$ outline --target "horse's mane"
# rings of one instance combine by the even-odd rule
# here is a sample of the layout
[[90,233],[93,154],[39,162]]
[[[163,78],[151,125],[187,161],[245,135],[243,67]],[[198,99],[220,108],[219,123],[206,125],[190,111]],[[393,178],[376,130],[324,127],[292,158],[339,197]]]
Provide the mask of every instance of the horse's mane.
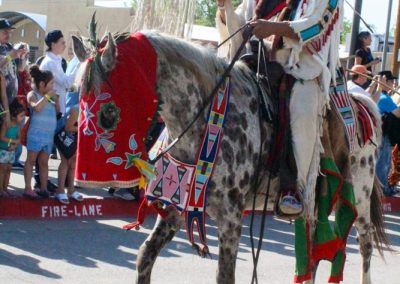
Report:
[[[216,55],[211,49],[174,37],[153,31],[145,31],[143,33],[148,39],[156,50],[158,56],[167,58],[169,63],[189,70],[194,74],[200,85],[206,92],[210,92],[220,78],[224,71],[228,66],[227,60],[217,57]],[[236,82],[236,85],[242,86],[248,84],[251,72],[243,63],[239,62],[234,65],[231,75]]]

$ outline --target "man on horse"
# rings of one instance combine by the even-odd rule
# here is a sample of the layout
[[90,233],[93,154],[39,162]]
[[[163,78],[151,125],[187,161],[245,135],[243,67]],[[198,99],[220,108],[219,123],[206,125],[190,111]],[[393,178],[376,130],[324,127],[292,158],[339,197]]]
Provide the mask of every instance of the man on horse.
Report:
[[[340,40],[340,29],[343,17],[343,0],[330,1],[326,0],[287,0],[286,4],[292,8],[288,21],[275,21],[254,16],[250,23],[253,28],[253,34],[260,39],[265,39],[274,36],[282,37],[283,43],[283,50],[287,55],[284,60],[278,60],[284,68],[286,72],[297,79],[293,87],[290,100],[290,122],[294,155],[297,167],[297,187],[304,197],[306,218],[314,215],[314,205],[316,181],[319,174],[320,156],[324,149],[321,143],[322,129],[322,124],[326,109],[329,105],[330,99],[334,102],[345,126],[347,138],[351,152],[356,130],[354,114],[345,85],[343,73],[339,67],[338,49]],[[233,26],[239,26],[249,19],[249,15],[254,15],[254,9],[259,12],[264,0],[246,0],[238,10],[234,11],[230,0],[218,0],[217,26],[222,36],[230,34]],[[302,209],[295,204],[290,209],[290,204],[285,204],[286,200],[284,195],[281,202],[281,210],[287,214],[299,214]],[[231,42],[228,58],[235,53],[235,43]],[[276,1],[280,5],[284,5],[286,1]],[[282,58],[278,52],[277,58]]]

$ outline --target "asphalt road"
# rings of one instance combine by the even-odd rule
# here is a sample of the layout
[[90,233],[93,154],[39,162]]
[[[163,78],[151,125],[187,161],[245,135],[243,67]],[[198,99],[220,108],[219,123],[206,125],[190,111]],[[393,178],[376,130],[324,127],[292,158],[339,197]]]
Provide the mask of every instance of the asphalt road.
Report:
[[[138,248],[145,239],[155,222],[154,218],[149,217],[144,228],[139,231],[125,231],[119,228],[129,220],[86,220],[42,221],[0,220],[0,283],[69,283],[73,284],[86,283],[135,283],[135,261]],[[151,283],[215,283],[217,263],[217,246],[216,227],[209,221],[208,236],[212,259],[202,259],[194,254],[185,237],[184,231],[179,232],[178,236],[163,250],[154,267]],[[292,283],[294,266],[293,235],[293,226],[268,216],[267,223],[266,237],[260,257],[259,266],[259,283]],[[400,284],[400,253],[385,253],[386,263],[377,256],[375,251],[372,261],[372,283]],[[246,218],[237,261],[236,283],[250,283],[252,266],[248,224],[250,218]],[[344,275],[345,279],[344,283],[359,283],[361,260],[353,231],[349,239],[348,256]],[[390,237],[395,249],[400,252],[400,215],[387,215],[386,221]],[[322,262],[317,275],[317,283],[326,283],[329,270],[328,263]],[[258,225],[260,220],[259,215],[256,220]]]

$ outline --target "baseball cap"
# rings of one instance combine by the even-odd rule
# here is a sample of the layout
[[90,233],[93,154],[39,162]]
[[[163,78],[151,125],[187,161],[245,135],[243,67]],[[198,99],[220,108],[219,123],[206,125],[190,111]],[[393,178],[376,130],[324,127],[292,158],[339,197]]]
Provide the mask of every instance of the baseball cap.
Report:
[[395,77],[390,70],[387,70],[379,72],[379,75],[384,76],[385,76],[387,80],[391,80],[398,79],[398,77]]
[[370,74],[370,71],[368,70],[367,69],[364,65],[354,65],[351,69],[351,71],[353,71],[363,74]]
[[0,29],[15,29],[12,25],[8,20],[4,18],[0,18]]
[[60,31],[62,30],[52,30],[47,34],[45,38],[45,42],[48,47],[52,47],[51,46],[52,43],[56,43],[60,38],[64,37],[62,32]]

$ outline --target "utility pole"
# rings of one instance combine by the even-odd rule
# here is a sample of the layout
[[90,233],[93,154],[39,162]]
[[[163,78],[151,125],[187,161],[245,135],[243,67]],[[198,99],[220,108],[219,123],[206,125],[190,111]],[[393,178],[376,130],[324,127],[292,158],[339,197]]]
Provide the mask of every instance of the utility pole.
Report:
[[399,58],[400,39],[400,0],[399,1],[398,6],[397,19],[395,31],[395,36],[394,45],[393,56],[392,67],[391,67],[393,75],[397,77],[398,77],[399,73],[399,63],[398,56]]
[[[393,0],[389,0],[388,12],[387,19],[386,30],[385,37],[383,54],[382,63],[381,69],[382,71],[386,69],[387,54],[388,42],[390,29],[391,15]],[[397,60],[397,59],[398,58],[394,59]]]
[[[357,40],[358,35],[360,27],[360,18],[362,7],[362,0],[355,0],[354,10],[355,9],[353,16],[353,22],[351,34],[351,40],[349,54],[350,56],[354,54],[355,52]],[[352,59],[348,61],[348,66],[349,70],[352,67],[354,60]]]

